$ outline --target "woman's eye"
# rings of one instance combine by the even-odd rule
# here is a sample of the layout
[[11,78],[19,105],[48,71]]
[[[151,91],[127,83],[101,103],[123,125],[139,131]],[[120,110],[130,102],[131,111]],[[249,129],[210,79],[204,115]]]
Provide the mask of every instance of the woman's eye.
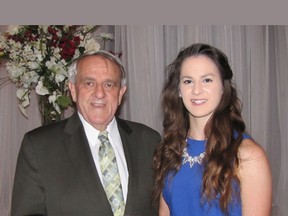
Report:
[[190,80],[184,80],[183,83],[185,84],[189,84],[193,82]]

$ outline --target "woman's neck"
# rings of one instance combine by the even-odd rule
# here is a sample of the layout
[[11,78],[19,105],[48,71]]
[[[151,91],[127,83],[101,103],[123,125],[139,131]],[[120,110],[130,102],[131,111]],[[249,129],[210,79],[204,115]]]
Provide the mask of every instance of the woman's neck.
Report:
[[201,121],[193,119],[192,121],[190,118],[190,127],[188,132],[188,136],[196,140],[204,140],[206,139],[204,131],[206,124],[206,122]]

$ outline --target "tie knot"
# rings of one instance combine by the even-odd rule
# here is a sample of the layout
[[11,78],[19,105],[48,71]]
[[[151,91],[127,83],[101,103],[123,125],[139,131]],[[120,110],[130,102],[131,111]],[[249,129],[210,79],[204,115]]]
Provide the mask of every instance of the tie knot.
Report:
[[98,137],[98,139],[102,142],[107,140],[108,138],[108,132],[106,131],[100,131]]
[[106,131],[101,131],[98,136],[99,141],[100,139],[99,153],[103,155],[103,156],[107,156],[107,155],[112,148],[112,152],[113,150],[113,149],[110,142],[108,138],[108,132]]

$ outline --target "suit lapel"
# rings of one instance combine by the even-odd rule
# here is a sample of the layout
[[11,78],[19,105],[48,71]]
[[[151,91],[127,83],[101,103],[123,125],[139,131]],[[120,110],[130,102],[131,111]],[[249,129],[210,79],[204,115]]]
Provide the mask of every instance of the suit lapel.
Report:
[[[99,177],[96,169],[85,132],[77,113],[75,113],[68,121],[65,128],[65,133],[69,134],[68,137],[64,142],[64,146],[71,161],[76,174],[75,178],[79,177],[83,187],[86,191],[92,203],[95,207],[96,213],[101,207],[102,211],[101,214],[107,216],[113,215],[112,211]],[[124,122],[118,119],[117,120],[118,127],[122,142],[128,170],[129,174],[127,199],[125,212],[131,212],[136,201],[134,197],[138,197],[138,190],[137,190],[139,182],[138,175],[138,158],[139,151],[136,144],[137,142],[137,137],[132,137],[132,129]]]
[[64,131],[71,135],[65,140],[64,145],[68,155],[70,158],[76,174],[75,178],[79,177],[81,182],[92,202],[93,206],[103,209],[103,215],[111,215],[112,212],[110,206],[109,202],[107,201],[105,192],[103,188],[95,166],[89,145],[85,133],[84,129],[80,120],[76,112],[68,121]]
[[137,197],[138,192],[137,190],[139,181],[138,178],[138,170],[137,166],[138,160],[137,161],[138,155],[138,150],[137,145],[134,144],[137,142],[136,138],[131,135],[132,133],[132,129],[127,125],[123,122],[121,120],[117,119],[118,127],[122,142],[125,156],[126,158],[127,166],[129,174],[128,185],[128,190],[125,213],[126,211],[126,213],[131,211],[134,205],[133,204],[136,200],[135,201],[135,197]]

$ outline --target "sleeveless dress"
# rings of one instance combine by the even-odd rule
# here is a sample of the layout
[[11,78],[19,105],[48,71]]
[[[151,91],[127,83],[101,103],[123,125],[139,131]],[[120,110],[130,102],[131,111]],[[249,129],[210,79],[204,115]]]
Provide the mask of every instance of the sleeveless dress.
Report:
[[[210,202],[202,202],[201,197],[202,180],[203,166],[199,163],[195,162],[191,168],[189,162],[183,163],[183,156],[182,158],[182,163],[180,168],[177,173],[171,172],[165,177],[163,190],[162,191],[163,197],[167,204],[170,210],[170,216],[226,216],[220,209],[219,202],[219,196],[214,200]],[[241,216],[242,214],[241,201],[239,196],[236,196],[236,194],[240,194],[240,190],[239,186],[236,182],[232,182],[233,192],[232,199],[228,207],[228,214],[235,216]],[[194,157],[199,155],[205,151],[205,140],[194,140],[188,137],[187,142],[187,151],[190,156]],[[243,134],[243,139],[250,138],[247,134]]]

